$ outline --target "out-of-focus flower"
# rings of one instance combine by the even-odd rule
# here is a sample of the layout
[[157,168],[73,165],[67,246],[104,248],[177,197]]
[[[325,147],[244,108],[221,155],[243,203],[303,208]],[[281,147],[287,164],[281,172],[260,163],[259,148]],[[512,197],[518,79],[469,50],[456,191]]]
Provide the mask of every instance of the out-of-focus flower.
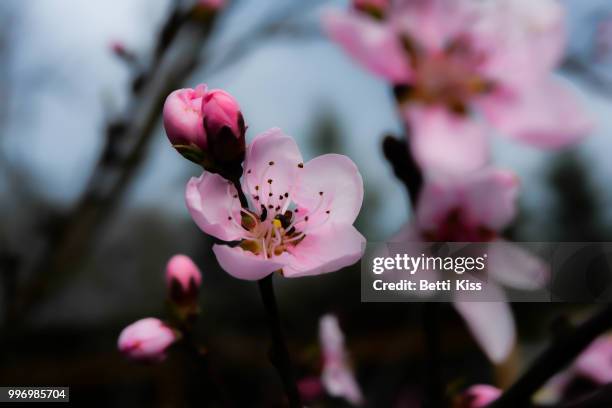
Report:
[[200,7],[210,10],[216,11],[222,9],[225,5],[225,0],[199,0],[197,4]]
[[505,296],[499,284],[526,290],[536,289],[547,283],[548,269],[544,263],[536,257],[500,237],[499,232],[512,221],[516,213],[516,200],[519,184],[517,177],[511,172],[497,169],[487,168],[459,178],[446,176],[430,179],[425,185],[418,200],[415,220],[406,225],[388,241],[395,243],[424,242],[488,242],[492,244],[487,247],[487,272],[489,278],[485,286],[488,298],[502,300],[498,302],[477,302],[462,301],[463,292],[457,292],[454,303],[455,308],[463,317],[474,336],[490,359],[495,362],[503,361],[510,352],[515,340],[514,320],[509,306],[504,302]]
[[612,383],[612,335],[607,335],[601,336],[591,343],[576,359],[569,368],[553,377],[538,395],[538,399],[542,402],[551,403],[568,400],[590,392],[603,385]]
[[286,278],[327,273],[355,263],[363,254],[365,239],[352,225],[358,215],[363,199],[363,182],[357,167],[347,156],[328,154],[317,157],[304,164],[299,150],[294,140],[276,127],[255,137],[247,149],[241,186],[250,205],[242,205],[236,187],[218,175],[204,172],[199,178],[191,178],[186,189],[186,204],[194,221],[205,232],[223,241],[238,241],[239,245],[233,246],[214,244],[213,250],[222,268],[237,279],[257,280],[279,270]]
[[166,351],[169,346],[177,340],[177,333],[171,328],[156,318],[144,318],[133,323],[125,328],[121,333],[118,340],[118,348],[127,357],[135,360],[156,362],[163,361],[166,357]]
[[[592,122],[567,87],[552,76],[551,72],[560,63],[565,43],[564,9],[554,0],[495,0],[487,2],[474,2],[470,0],[401,0],[394,3],[382,22],[358,10],[343,12],[331,10],[324,15],[323,24],[329,36],[369,70],[395,84],[405,119],[413,128],[411,137],[416,146],[415,159],[424,168],[454,172],[474,170],[487,163],[485,129],[478,118],[483,115],[493,127],[505,134],[542,148],[559,148],[575,142],[590,131]],[[446,144],[451,137],[440,129],[463,129],[460,138],[451,145],[468,144],[457,153]],[[477,152],[464,161],[451,157],[470,150]]]
[[127,50],[124,43],[120,41],[113,41],[110,43],[110,47],[113,53],[118,56],[123,56],[127,54]]
[[245,149],[245,124],[240,108],[232,96],[223,90],[208,90],[206,84],[200,84],[194,89],[180,89],[173,92],[166,99],[163,111],[164,126],[168,137],[173,146],[186,158],[203,166],[206,170],[222,174],[227,177],[234,177],[240,173],[240,165],[244,159]]
[[462,395],[458,396],[454,402],[453,408],[483,408],[501,396],[501,390],[490,385],[474,385],[466,390]]
[[297,383],[298,390],[301,397],[304,403],[310,403],[319,400],[324,394],[324,390],[323,385],[320,378],[316,376],[311,376],[300,379]]
[[375,18],[383,18],[386,11],[390,4],[390,0],[353,0],[353,7],[361,12],[369,14]]
[[601,62],[608,60],[612,55],[612,16],[607,16],[598,23],[595,33],[593,54],[596,61]]
[[188,256],[180,254],[172,257],[168,262],[166,268],[166,282],[170,299],[176,302],[182,302],[186,300],[191,300],[196,299],[202,279],[200,270]]
[[163,121],[167,136],[172,145],[183,154],[182,149],[190,148],[195,153],[207,150],[207,140],[203,125],[202,108],[202,101],[207,91],[207,85],[201,84],[194,89],[188,88],[176,90],[169,95],[165,102],[163,110]]
[[339,326],[337,318],[332,315],[325,315],[320,319],[319,334],[323,360],[323,368],[321,378],[322,383],[328,394],[334,397],[344,398],[353,405],[363,405],[364,399],[361,390],[348,363],[348,358],[345,346],[344,336]]

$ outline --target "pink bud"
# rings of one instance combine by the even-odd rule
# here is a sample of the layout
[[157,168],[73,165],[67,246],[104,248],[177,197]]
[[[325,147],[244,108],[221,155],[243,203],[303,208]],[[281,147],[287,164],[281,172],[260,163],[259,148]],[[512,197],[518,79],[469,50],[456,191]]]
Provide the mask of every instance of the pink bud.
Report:
[[202,280],[200,270],[188,256],[179,254],[172,257],[168,262],[166,268],[166,281],[170,296],[174,301],[188,297],[193,298],[197,297],[197,293]]
[[118,348],[124,355],[133,360],[157,362],[163,361],[166,357],[166,351],[169,346],[177,340],[177,335],[172,329],[157,318],[145,318],[135,322],[123,329],[118,340]]
[[205,95],[202,104],[202,113],[205,132],[207,135],[209,151],[215,162],[222,165],[241,163],[244,157],[245,151],[245,133],[246,129],[243,117],[238,104],[234,98],[228,93],[222,90],[212,90]]
[[211,10],[215,11],[219,10],[225,6],[225,0],[201,0],[198,2],[198,6]]
[[110,45],[112,52],[118,56],[122,57],[128,54],[125,46],[122,42],[118,41],[112,41]]
[[194,89],[188,88],[176,90],[167,97],[163,109],[163,122],[168,138],[173,146],[174,146],[182,153],[184,152],[178,148],[188,147],[202,151],[207,148],[207,141],[206,134],[203,127],[202,110],[202,101],[207,91],[207,85],[201,84]]
[[353,7],[358,10],[363,12],[377,16],[382,16],[386,11],[389,6],[389,0],[353,0]]
[[219,89],[209,91],[204,98],[202,105],[202,113],[206,130],[212,134],[217,134],[221,132],[224,127],[229,128],[233,136],[240,138],[243,131],[244,123],[242,123],[242,115],[237,101],[227,92]]
[[490,385],[474,385],[468,389],[459,397],[455,406],[457,408],[483,408],[501,396],[501,390]]

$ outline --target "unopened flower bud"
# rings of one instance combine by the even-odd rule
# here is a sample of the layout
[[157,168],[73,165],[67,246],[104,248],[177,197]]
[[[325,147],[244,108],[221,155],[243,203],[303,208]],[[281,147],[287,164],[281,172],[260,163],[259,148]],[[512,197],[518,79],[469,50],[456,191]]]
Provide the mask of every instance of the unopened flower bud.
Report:
[[194,89],[188,88],[176,90],[169,95],[164,103],[163,112],[163,121],[165,130],[168,138],[172,145],[185,157],[197,163],[201,163],[203,159],[203,153],[207,148],[207,140],[202,121],[202,102],[207,90],[206,84],[200,84]]
[[184,303],[186,300],[190,302],[196,299],[202,279],[200,270],[188,256],[178,254],[172,257],[168,262],[166,268],[166,282],[170,299],[175,302]]
[[225,0],[199,0],[197,4],[200,7],[211,10],[215,11],[219,10],[225,6]]
[[490,385],[474,385],[468,389],[461,395],[457,397],[454,404],[454,408],[483,408],[501,396],[501,390]]
[[209,152],[215,163],[223,167],[239,165],[243,161],[245,153],[245,133],[246,129],[244,120],[238,104],[234,98],[228,93],[222,90],[212,90],[205,95],[202,104],[202,112],[204,129],[207,136]]
[[376,18],[383,18],[389,6],[389,0],[353,0],[353,6],[355,9],[368,14]]
[[176,332],[157,318],[144,318],[133,323],[125,328],[121,333],[118,340],[118,348],[124,355],[131,359],[141,361],[158,362],[163,361],[166,357],[166,351],[170,345],[176,341],[178,336]]

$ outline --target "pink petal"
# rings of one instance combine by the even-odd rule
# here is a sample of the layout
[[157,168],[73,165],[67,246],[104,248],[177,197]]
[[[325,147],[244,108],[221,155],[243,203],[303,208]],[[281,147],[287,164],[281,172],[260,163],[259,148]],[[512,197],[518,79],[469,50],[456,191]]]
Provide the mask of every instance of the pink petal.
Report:
[[452,174],[472,172],[482,167],[489,160],[489,150],[486,132],[481,124],[470,118],[453,114],[442,108],[411,108],[406,111],[406,119],[411,130],[410,142],[413,155],[418,164],[427,171],[444,172]]
[[322,382],[327,391],[331,396],[344,398],[345,399],[352,404],[358,406],[364,404],[364,399],[360,388],[356,380],[352,371],[344,364],[334,364],[332,365],[328,365],[323,368],[322,378]]
[[394,83],[404,83],[410,81],[411,73],[408,58],[400,42],[399,37],[390,26],[378,22],[357,12],[343,12],[335,10],[328,10],[322,17],[323,27],[328,36],[342,47],[352,57],[373,73],[382,77]]
[[243,235],[244,231],[239,224],[241,220],[239,199],[235,197],[237,192],[234,186],[217,174],[205,172],[198,178],[191,178],[187,184],[185,196],[187,207],[195,223],[206,233],[222,240],[231,241],[240,239]]
[[263,278],[275,271],[282,269],[283,263],[278,257],[275,259],[267,259],[256,255],[249,251],[245,251],[240,246],[232,247],[225,245],[214,244],[213,250],[221,267],[229,274],[239,279],[250,280],[258,280]]
[[416,209],[416,218],[419,231],[426,231],[435,230],[446,218],[449,212],[457,208],[462,204],[458,190],[458,185],[454,184],[454,180],[447,178],[434,177],[426,182],[420,194]]
[[[473,336],[490,360],[495,363],[499,363],[506,359],[510,353],[514,345],[516,336],[513,316],[509,305],[504,301],[495,302],[461,301],[462,296],[458,293],[454,306],[458,312],[464,319]],[[486,283],[486,296],[490,298],[505,299],[503,292],[491,282]]]
[[472,174],[470,178],[466,179],[462,188],[462,194],[464,202],[463,207],[466,211],[466,215],[478,225],[485,226],[493,230],[500,230],[513,220],[516,214],[516,203],[519,186],[519,181],[516,175],[512,172],[500,169],[488,168],[480,172]]
[[490,385],[482,384],[472,386],[464,392],[462,396],[465,400],[465,408],[485,408],[489,404],[498,398],[503,392],[499,389]]
[[283,194],[291,192],[300,166],[303,161],[300,150],[292,137],[285,135],[279,128],[273,128],[256,136],[249,145],[246,154],[242,184],[245,193],[253,197],[260,196],[260,202],[282,207],[284,201],[279,198]]
[[351,224],[355,221],[362,204],[364,192],[362,178],[355,164],[346,156],[335,154],[326,154],[317,157],[306,163],[300,173],[292,198],[300,210],[307,212],[312,222],[316,225],[317,219],[329,222]]
[[563,55],[566,43],[564,10],[557,0],[502,0],[490,3],[482,16],[476,29],[478,41],[487,49],[487,60],[483,69],[486,76],[502,84],[516,88],[524,88],[542,80],[558,65]]
[[484,114],[494,126],[504,133],[517,139],[541,148],[554,149],[564,147],[578,142],[592,130],[593,124],[592,120],[572,93],[563,85],[554,79],[546,79],[520,93],[499,92],[482,100],[481,104]]
[[549,281],[550,275],[550,267],[541,259],[515,244],[504,240],[499,239],[491,243],[488,248],[487,270],[490,277],[494,278],[497,282],[514,288],[526,290],[533,290],[541,288]]
[[398,30],[417,42],[417,47],[421,47],[430,52],[437,52],[443,49],[449,41],[468,29],[472,23],[474,16],[470,2],[463,0],[399,0],[396,5],[394,12],[391,16],[393,25]]
[[288,265],[283,268],[283,274],[287,277],[295,277],[321,274],[335,271],[355,263],[362,257],[365,249],[365,239],[353,226],[348,224],[329,223],[308,234],[292,251],[288,261]]
[[336,316],[331,314],[325,314],[319,321],[319,339],[324,359],[343,359],[345,354],[344,343],[344,335],[340,328],[338,320]]
[[574,371],[579,375],[590,379],[598,384],[602,385],[612,383],[612,336],[605,335],[598,338],[578,357],[573,366]]

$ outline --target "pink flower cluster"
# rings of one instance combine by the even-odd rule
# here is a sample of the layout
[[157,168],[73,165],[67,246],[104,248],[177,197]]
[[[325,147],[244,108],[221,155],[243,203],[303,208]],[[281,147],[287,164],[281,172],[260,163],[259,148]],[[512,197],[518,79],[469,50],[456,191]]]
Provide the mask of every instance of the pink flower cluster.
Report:
[[[228,245],[216,244],[213,249],[222,269],[239,279],[258,280],[277,270],[287,277],[314,275],[334,271],[356,262],[363,255],[365,239],[352,225],[358,215],[363,199],[363,182],[357,167],[347,156],[326,153],[305,163],[294,140],[276,127],[256,136],[246,149],[241,174],[224,171],[222,164],[236,160],[237,155],[228,160],[224,153],[240,150],[235,140],[244,140],[245,126],[238,105],[230,95],[223,91],[208,91],[205,84],[195,88],[175,91],[168,97],[164,109],[164,123],[169,139],[179,151],[200,157],[205,168],[216,172],[207,171],[187,182],[186,203],[194,222],[206,233],[222,241],[228,241]],[[212,156],[214,164],[209,167],[206,160]]]
[[[477,2],[469,0],[400,0],[392,2],[355,2],[354,10],[344,11],[329,10],[323,17],[324,27],[330,38],[343,47],[346,52],[373,73],[385,79],[395,86],[404,118],[411,128],[410,145],[416,160],[425,170],[453,172],[475,170],[488,163],[489,157],[486,135],[492,131],[486,124],[508,136],[544,148],[559,148],[580,140],[591,128],[591,121],[567,86],[551,74],[560,61],[565,43],[564,11],[556,0],[501,0],[493,2]],[[373,14],[363,10],[382,10]]]

